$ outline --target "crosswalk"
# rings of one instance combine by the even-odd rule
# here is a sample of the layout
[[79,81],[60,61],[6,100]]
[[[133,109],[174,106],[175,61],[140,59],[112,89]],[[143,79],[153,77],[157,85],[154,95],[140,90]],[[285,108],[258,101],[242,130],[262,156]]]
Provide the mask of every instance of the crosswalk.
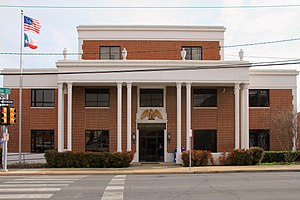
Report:
[[107,186],[102,196],[101,200],[123,200],[124,187],[125,183],[126,175],[117,175],[113,177]]
[[59,191],[64,187],[68,186],[78,180],[86,176],[73,175],[67,176],[51,176],[45,175],[43,176],[30,176],[30,178],[26,177],[22,178],[17,178],[4,182],[0,183],[0,199],[8,199],[6,200],[13,199],[48,199],[52,197],[55,193]]

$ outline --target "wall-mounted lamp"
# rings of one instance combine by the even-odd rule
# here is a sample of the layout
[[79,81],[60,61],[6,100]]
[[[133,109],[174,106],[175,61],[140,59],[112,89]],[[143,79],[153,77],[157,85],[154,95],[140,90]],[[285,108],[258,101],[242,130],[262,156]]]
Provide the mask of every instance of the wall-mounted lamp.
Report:
[[133,132],[132,135],[132,140],[135,140],[136,138],[135,132]]
[[226,88],[223,88],[222,91],[222,93],[225,93],[226,92]]
[[170,140],[171,140],[171,135],[169,131],[167,134],[167,139]]

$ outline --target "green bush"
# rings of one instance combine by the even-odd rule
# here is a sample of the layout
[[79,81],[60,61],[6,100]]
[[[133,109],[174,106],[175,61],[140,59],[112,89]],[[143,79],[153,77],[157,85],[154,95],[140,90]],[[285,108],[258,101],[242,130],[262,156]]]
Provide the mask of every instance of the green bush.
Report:
[[82,152],[78,153],[70,152],[58,152],[54,150],[49,150],[45,152],[45,158],[47,163],[47,167],[54,168],[118,168],[129,167],[133,159],[133,152],[121,152],[115,153],[101,152]]
[[221,157],[219,158],[221,165],[255,165],[258,163],[260,163],[263,158],[264,154],[264,150],[261,148],[257,147],[253,147],[249,149],[235,149],[232,151],[228,153],[223,153]]
[[[192,150],[191,153],[191,166],[205,166],[209,164],[213,164],[214,163],[213,160],[212,155],[210,151],[196,150]],[[183,166],[187,167],[188,165],[189,167],[189,151],[184,151],[182,154]]]
[[300,161],[300,152],[298,151],[291,152],[285,151],[266,151],[265,154],[264,159],[263,157],[262,163],[275,163],[273,162],[281,163],[286,162],[286,154],[292,154],[292,157],[295,157],[295,161],[298,162]]

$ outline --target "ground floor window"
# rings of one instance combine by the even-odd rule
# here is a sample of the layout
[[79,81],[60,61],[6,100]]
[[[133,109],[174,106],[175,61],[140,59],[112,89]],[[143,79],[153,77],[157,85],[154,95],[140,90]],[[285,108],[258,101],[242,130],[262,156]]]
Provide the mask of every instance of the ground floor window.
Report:
[[31,152],[34,153],[43,153],[45,150],[54,149],[54,131],[52,130],[32,130],[31,133]]
[[85,135],[85,140],[86,144],[85,151],[104,152],[109,152],[109,131],[107,130],[86,130]]
[[216,152],[217,150],[217,131],[215,130],[194,130],[194,149],[197,150],[208,150],[212,152]]
[[250,130],[249,135],[249,146],[252,147],[259,147],[264,149],[265,150],[270,150],[270,137],[269,130]]

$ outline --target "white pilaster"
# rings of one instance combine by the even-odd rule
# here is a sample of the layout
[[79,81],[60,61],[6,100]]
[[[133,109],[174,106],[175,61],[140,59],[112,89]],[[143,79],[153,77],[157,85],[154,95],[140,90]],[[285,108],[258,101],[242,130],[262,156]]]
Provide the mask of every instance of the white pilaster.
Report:
[[132,130],[131,125],[131,112],[132,96],[132,84],[133,83],[129,82],[127,84],[127,151],[131,151],[131,134]]
[[239,118],[240,113],[239,109],[240,105],[240,87],[238,83],[236,83],[234,87],[235,103],[235,149],[239,149],[240,147],[240,117]]
[[63,83],[58,83],[58,152],[63,152],[64,150],[64,96],[63,87]]
[[122,84],[123,83],[119,82],[117,84],[117,152],[122,152]]
[[242,89],[241,108],[241,148],[244,149],[249,149],[249,100],[248,102],[249,95],[249,91],[248,87],[249,83],[244,83]]
[[67,130],[68,138],[67,143],[68,151],[72,151],[72,83],[69,83],[67,84],[68,88],[68,110],[67,123],[68,125]]
[[176,162],[177,164],[181,164],[182,163],[181,154],[181,89],[182,83],[180,82],[181,83],[176,83],[177,93],[177,147]]
[[188,82],[186,84],[186,150],[191,150],[191,139],[189,135],[190,135],[191,125],[191,84],[192,83]]
[[298,131],[297,121],[298,123],[297,116],[297,87],[295,87],[292,89],[293,101],[292,99],[293,109],[293,116],[292,114],[293,118],[293,143],[292,150],[295,151],[297,150],[297,142],[298,136],[297,129]]

